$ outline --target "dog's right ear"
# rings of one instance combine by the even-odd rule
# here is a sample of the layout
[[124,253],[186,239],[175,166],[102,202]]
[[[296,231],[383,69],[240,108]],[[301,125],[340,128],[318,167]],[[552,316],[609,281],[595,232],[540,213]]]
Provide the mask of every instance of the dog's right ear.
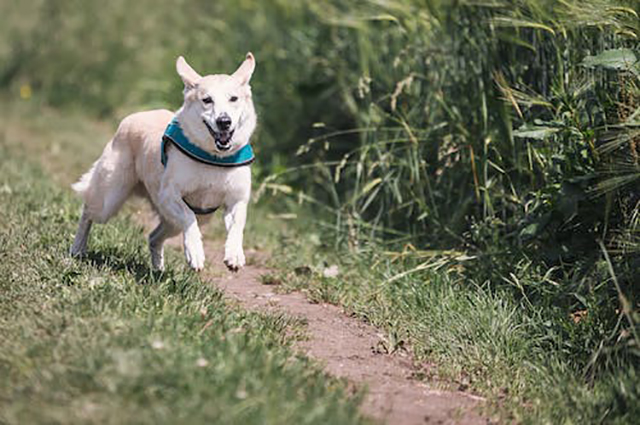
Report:
[[179,56],[176,63],[176,68],[177,72],[183,81],[185,89],[189,89],[193,88],[202,77],[187,63],[183,56]]

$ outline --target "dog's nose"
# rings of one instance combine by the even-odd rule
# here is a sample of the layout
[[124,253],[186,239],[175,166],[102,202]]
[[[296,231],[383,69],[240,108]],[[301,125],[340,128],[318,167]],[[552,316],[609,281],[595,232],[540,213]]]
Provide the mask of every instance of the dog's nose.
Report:
[[223,113],[216,119],[216,123],[218,127],[221,131],[225,131],[229,129],[232,123],[231,119],[228,115]]

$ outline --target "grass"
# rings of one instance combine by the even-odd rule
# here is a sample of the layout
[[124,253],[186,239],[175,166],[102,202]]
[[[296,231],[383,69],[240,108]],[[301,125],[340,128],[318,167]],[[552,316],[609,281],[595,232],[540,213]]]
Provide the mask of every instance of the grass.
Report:
[[[640,410],[640,389],[637,378],[637,368],[629,364],[606,371],[594,369],[593,343],[608,335],[596,312],[590,310],[580,317],[569,315],[562,308],[544,305],[533,305],[509,290],[496,291],[488,282],[481,286],[441,268],[428,269],[398,278],[398,274],[411,268],[406,261],[394,260],[380,253],[380,248],[371,248],[367,254],[352,255],[345,251],[336,253],[332,246],[322,245],[320,236],[291,226],[272,247],[275,254],[273,264],[279,271],[264,278],[284,291],[301,289],[310,299],[342,305],[350,313],[381,328],[385,336],[382,351],[409,350],[420,360],[430,363],[424,378],[442,383],[443,388],[466,390],[487,397],[497,420],[529,423],[633,423]],[[331,265],[338,265],[339,273],[335,278],[323,274]],[[314,224],[306,224],[301,229],[310,229]]]
[[[73,117],[44,112],[31,121],[11,122],[28,109],[17,103],[3,113],[2,157],[0,161],[0,377],[0,422],[8,424],[33,423],[288,423],[293,424],[362,423],[358,410],[359,397],[353,395],[343,382],[327,377],[314,363],[293,353],[289,344],[303,332],[303,324],[282,315],[251,313],[229,304],[219,291],[185,268],[181,254],[170,252],[168,272],[161,274],[150,272],[144,234],[126,216],[96,229],[88,257],[82,261],[71,260],[67,253],[79,214],[79,201],[55,181],[76,178],[73,160],[89,166],[91,159],[82,152],[93,153],[103,141],[91,141],[100,126],[85,125]],[[41,161],[58,174],[42,172]]]

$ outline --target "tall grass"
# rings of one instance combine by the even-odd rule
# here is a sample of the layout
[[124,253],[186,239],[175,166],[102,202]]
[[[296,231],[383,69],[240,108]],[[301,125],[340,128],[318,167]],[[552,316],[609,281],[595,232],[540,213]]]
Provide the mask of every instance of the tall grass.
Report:
[[[368,244],[381,238],[394,245],[405,264],[387,282],[412,274],[419,280],[421,270],[436,268],[480,286],[511,290],[523,309],[546,318],[558,339],[543,345],[545,351],[555,352],[590,382],[618,381],[621,388],[636,374],[640,353],[639,347],[638,228],[639,193],[638,126],[640,67],[638,44],[640,33],[637,3],[520,1],[483,3],[465,2],[426,8],[423,2],[371,2],[346,7],[341,2],[324,2],[316,11],[339,37],[352,39],[332,57],[338,69],[361,70],[343,75],[344,103],[352,106],[357,128],[362,129],[353,149],[345,136],[313,141],[302,151],[319,163],[317,175],[325,177],[312,195],[332,204],[337,240],[366,256],[379,256]],[[324,141],[332,145],[328,154],[324,152]],[[631,392],[628,400],[638,400]]]
[[460,2],[448,4],[414,1],[392,2],[365,1],[347,4],[336,1],[316,2],[310,7],[338,41],[327,57],[338,74],[342,102],[348,107],[358,132],[326,134],[311,139],[299,152],[317,166],[312,178],[320,183],[304,191],[331,208],[337,242],[370,256],[369,241],[386,241],[403,250],[410,270],[418,271],[445,259],[452,273],[460,274],[479,284],[509,288],[529,305],[544,306],[569,320],[573,313],[587,310],[596,331],[569,350],[576,364],[590,374],[638,362],[638,266],[640,259],[637,248],[640,166],[638,162],[640,65],[637,39],[640,35],[637,3],[604,1],[548,2],[531,0],[514,2]]
[[[588,311],[593,331],[568,351],[578,367],[590,374],[638,362],[638,343],[638,243],[640,106],[638,38],[640,34],[637,3],[605,1],[509,1],[481,2],[363,1],[348,4],[329,0],[310,4],[310,9],[327,28],[334,43],[325,55],[335,73],[334,83],[353,123],[347,130],[330,113],[319,117],[319,132],[297,151],[306,164],[301,170],[302,181],[288,180],[301,189],[296,198],[310,200],[328,213],[324,223],[335,234],[335,243],[363,256],[375,255],[380,239],[391,245],[406,262],[398,277],[445,262],[452,273],[495,288],[508,288],[527,305],[546,306],[556,322],[570,322],[576,313]],[[282,182],[291,172],[279,176]]]

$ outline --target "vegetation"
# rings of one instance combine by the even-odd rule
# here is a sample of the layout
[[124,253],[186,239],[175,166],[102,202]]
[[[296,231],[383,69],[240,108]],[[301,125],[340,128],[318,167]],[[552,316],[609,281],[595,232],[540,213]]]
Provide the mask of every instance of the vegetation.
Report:
[[[202,1],[81,3],[69,0],[1,3],[3,39],[15,42],[0,48],[0,82],[6,90],[60,107],[80,107],[109,118],[143,106],[178,105],[181,88],[172,61],[182,53],[201,71],[230,71],[249,49],[257,55],[258,67],[253,84],[261,118],[257,194],[277,212],[298,214],[299,230],[290,225],[271,241],[290,266],[310,265],[316,271],[310,277],[280,270],[286,287],[305,288],[311,296],[339,303],[389,331],[389,351],[409,345],[419,357],[438,362],[441,372],[484,394],[519,420],[559,422],[628,422],[639,414],[640,228],[638,142],[640,138],[640,10],[637,2],[621,0],[502,0],[449,2],[433,0],[376,1]],[[341,272],[337,279],[323,276],[324,267],[338,262]]]

